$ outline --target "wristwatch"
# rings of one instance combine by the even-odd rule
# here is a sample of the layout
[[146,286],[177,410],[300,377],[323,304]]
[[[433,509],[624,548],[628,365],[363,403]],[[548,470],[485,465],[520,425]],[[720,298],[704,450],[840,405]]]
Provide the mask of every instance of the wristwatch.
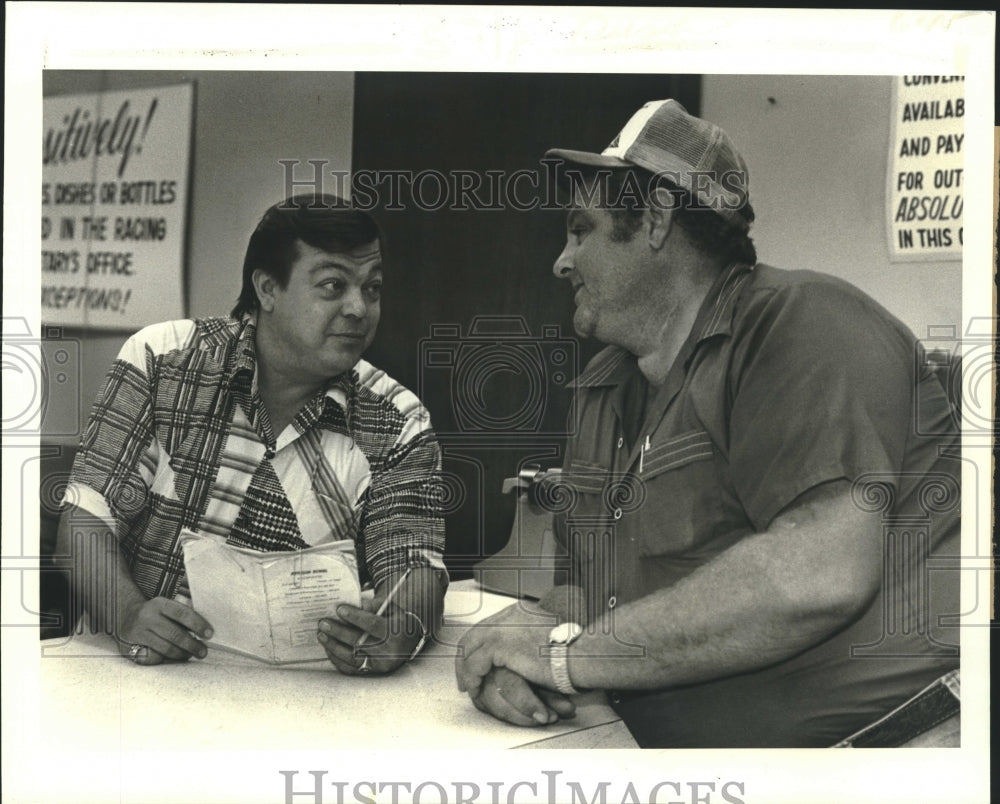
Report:
[[550,649],[550,667],[558,691],[567,695],[577,695],[581,692],[575,688],[570,680],[568,666],[568,648],[583,632],[582,626],[573,622],[564,622],[552,629],[549,635],[548,642]]

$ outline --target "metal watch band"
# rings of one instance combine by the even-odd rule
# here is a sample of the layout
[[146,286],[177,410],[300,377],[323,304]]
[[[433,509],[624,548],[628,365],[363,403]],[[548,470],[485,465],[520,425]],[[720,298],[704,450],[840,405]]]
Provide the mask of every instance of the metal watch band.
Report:
[[550,661],[551,671],[558,691],[566,695],[577,695],[581,692],[575,688],[570,680],[568,666],[568,651],[569,645],[565,643],[550,644]]

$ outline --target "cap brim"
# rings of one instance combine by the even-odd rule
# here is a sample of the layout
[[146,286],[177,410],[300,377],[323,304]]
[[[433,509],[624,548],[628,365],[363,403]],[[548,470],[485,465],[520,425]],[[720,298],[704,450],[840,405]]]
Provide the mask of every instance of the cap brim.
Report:
[[619,168],[632,166],[633,164],[617,157],[594,153],[563,149],[551,149],[545,152],[545,157],[555,157],[567,162],[594,167],[600,167]]

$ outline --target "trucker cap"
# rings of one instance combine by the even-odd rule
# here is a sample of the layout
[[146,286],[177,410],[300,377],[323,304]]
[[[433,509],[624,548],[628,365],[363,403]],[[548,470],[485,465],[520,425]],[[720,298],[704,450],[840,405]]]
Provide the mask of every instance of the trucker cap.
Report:
[[749,201],[749,179],[746,164],[728,136],[720,127],[689,114],[681,103],[672,99],[648,102],[634,114],[606,149],[601,154],[565,149],[551,149],[544,155],[561,159],[566,162],[597,168],[620,168],[638,166],[687,190],[700,205],[712,209],[728,220],[746,229],[754,217]]

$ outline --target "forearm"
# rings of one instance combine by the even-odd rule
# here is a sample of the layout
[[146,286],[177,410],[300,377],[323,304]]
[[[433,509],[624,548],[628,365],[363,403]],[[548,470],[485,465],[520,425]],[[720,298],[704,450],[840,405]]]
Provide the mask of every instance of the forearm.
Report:
[[761,668],[791,657],[815,645],[859,616],[877,592],[881,570],[880,528],[876,520],[855,508],[841,485],[832,484],[807,496],[802,504],[778,518],[766,532],[749,536],[676,584],[605,613],[602,620],[569,647],[570,678],[579,688],[654,688],[705,681]]
[[552,587],[538,601],[539,607],[557,616],[559,622],[574,622],[584,625],[587,621],[585,597],[582,589],[578,586],[566,584]]
[[569,648],[570,679],[579,688],[649,689],[704,681],[753,670],[781,661],[820,641],[842,623],[842,615],[830,610],[804,609],[791,603],[778,586],[768,583],[764,573],[746,579],[749,587],[718,586],[723,567],[691,576],[672,587],[610,611]]
[[73,598],[80,610],[73,614],[88,613],[92,630],[100,630],[117,636],[126,612],[141,606],[147,600],[131,578],[114,533],[101,519],[80,508],[71,505],[63,512],[58,529],[57,552],[69,560],[68,580],[74,592]]

